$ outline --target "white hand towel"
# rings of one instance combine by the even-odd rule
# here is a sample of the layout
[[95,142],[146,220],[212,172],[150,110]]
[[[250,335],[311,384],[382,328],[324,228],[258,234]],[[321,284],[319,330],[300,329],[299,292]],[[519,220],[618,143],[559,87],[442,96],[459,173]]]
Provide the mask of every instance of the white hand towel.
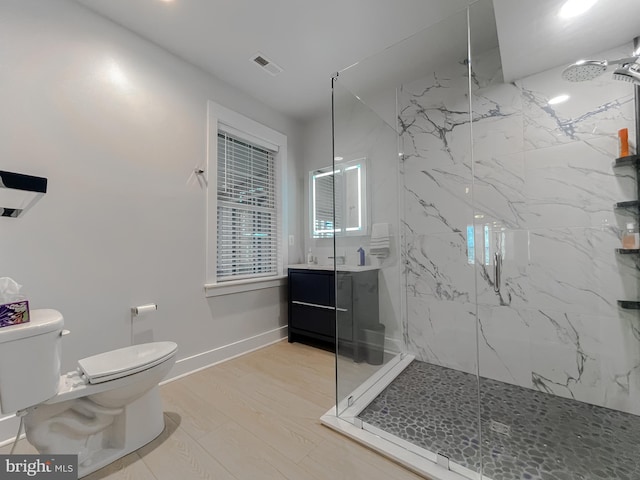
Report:
[[372,232],[370,242],[370,254],[377,257],[384,257],[388,256],[390,249],[390,235],[389,233],[390,229],[388,223],[377,223],[372,225]]

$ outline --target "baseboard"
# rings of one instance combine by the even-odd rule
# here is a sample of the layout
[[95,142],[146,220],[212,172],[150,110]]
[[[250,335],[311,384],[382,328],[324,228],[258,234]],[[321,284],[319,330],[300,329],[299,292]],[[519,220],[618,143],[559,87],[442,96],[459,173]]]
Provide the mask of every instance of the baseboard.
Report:
[[287,325],[258,335],[235,342],[204,352],[182,359],[178,360],[166,378],[160,385],[170,382],[204,369],[265,347],[278,342],[287,337],[288,329]]
[[[287,334],[287,325],[264,333],[182,359],[178,360],[166,378],[161,385],[220,363],[265,347],[286,338]],[[13,414],[0,419],[0,447],[6,446],[14,441],[19,425],[19,419]]]
[[392,354],[397,354],[405,352],[406,349],[403,348],[402,340],[394,338],[389,337],[385,337],[385,352]]
[[19,425],[19,419],[14,415],[16,414],[12,414],[0,419],[0,447],[3,447],[13,442],[15,438]]

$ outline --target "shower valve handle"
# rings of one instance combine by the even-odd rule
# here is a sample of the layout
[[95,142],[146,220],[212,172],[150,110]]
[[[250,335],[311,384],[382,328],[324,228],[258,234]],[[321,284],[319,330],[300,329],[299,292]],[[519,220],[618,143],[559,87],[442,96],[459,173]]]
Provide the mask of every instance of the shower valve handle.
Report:
[[500,293],[501,277],[502,257],[500,253],[496,252],[494,255],[494,290],[496,293]]

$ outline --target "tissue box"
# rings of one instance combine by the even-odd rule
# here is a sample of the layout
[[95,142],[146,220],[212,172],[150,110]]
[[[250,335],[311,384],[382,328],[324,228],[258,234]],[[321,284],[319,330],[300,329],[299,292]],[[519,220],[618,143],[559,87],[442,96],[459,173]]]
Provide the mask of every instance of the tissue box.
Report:
[[0,328],[29,322],[29,303],[25,298],[8,303],[0,304]]

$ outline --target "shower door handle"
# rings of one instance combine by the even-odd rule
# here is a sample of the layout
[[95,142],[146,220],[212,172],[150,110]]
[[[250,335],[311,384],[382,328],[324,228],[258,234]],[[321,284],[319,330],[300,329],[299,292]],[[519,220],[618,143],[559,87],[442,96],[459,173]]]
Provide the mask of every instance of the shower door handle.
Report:
[[500,253],[496,252],[494,255],[494,290],[496,293],[500,293],[501,277],[502,257]]

